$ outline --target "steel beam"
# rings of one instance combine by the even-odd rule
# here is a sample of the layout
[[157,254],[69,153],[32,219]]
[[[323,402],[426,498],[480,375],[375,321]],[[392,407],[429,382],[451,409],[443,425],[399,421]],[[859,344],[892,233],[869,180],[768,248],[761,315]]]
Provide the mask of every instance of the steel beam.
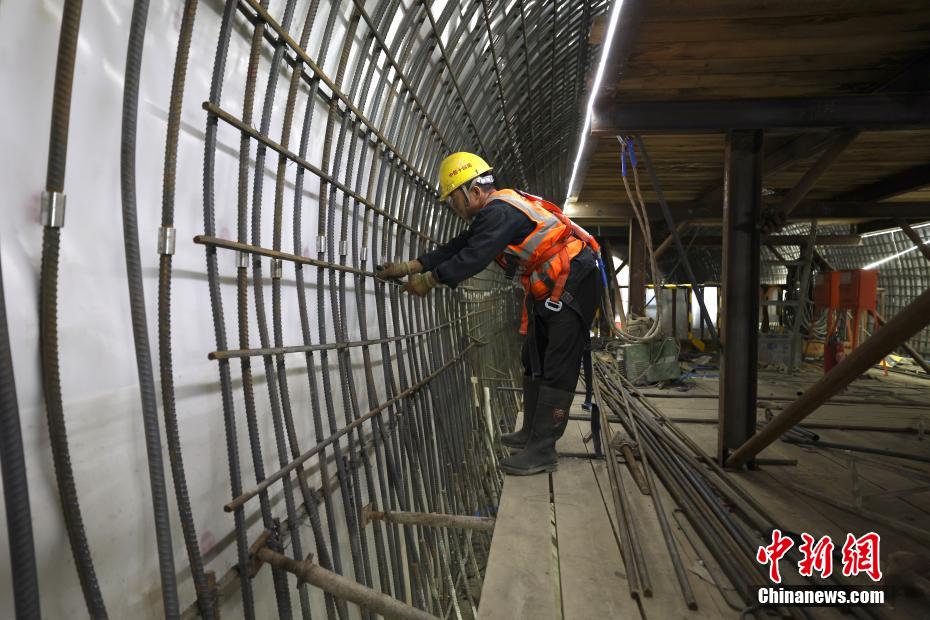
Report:
[[829,168],[855,140],[860,132],[856,130],[848,130],[841,133],[834,139],[830,143],[815,163],[811,166],[780,203],[775,208],[780,220],[784,221],[791,212],[797,208],[800,203]]
[[[802,201],[788,216],[789,223],[819,219],[820,223],[835,222],[855,223],[871,219],[899,217],[910,220],[930,219],[930,202],[858,202],[836,201]],[[580,224],[624,225],[634,217],[630,205],[595,201],[570,202],[565,209],[566,215]],[[686,222],[695,225],[710,222],[719,222],[722,214],[719,204],[706,204],[694,202],[673,202],[668,204],[675,222]],[[661,220],[663,216],[658,203],[647,203],[646,207],[650,220]]]
[[632,224],[629,229],[629,255],[628,264],[630,268],[629,273],[629,315],[645,316],[646,288],[646,249],[643,233],[637,224]]
[[[806,133],[766,152],[763,164],[763,177],[777,173],[802,159],[822,150],[846,130],[838,129],[827,132],[814,132]],[[710,204],[720,204],[723,196],[723,179],[720,179],[700,195],[696,202]]]
[[728,467],[738,467],[748,462],[762,450],[804,419],[830,398],[927,325],[930,320],[930,290],[929,288],[890,320],[817,382],[806,390],[802,396],[793,402],[757,433],[733,452],[725,462]]
[[927,260],[930,261],[930,249],[913,228],[910,227],[905,221],[897,220],[896,222],[907,237],[916,245]]
[[759,322],[760,234],[758,223],[760,217],[763,148],[763,134],[761,130],[729,132],[725,152],[725,166],[723,260],[723,296],[721,318],[720,397],[718,407],[718,461],[725,462],[731,450],[743,444],[755,431],[756,423],[758,326]]
[[921,93],[900,95],[878,94],[816,97],[681,101],[676,100],[623,102],[612,103],[597,110],[592,129],[595,134],[612,135],[640,132],[700,132],[733,129],[754,129],[840,127],[880,130],[923,128],[930,124],[930,95]]
[[[858,246],[862,244],[862,239],[861,235],[847,234],[845,235],[820,235],[816,237],[815,245],[828,246]],[[772,235],[765,239],[765,244],[775,246],[796,246],[806,244],[809,240],[808,235]],[[724,237],[711,235],[694,237],[689,243],[696,246],[714,246],[721,245]]]
[[[654,251],[654,256],[657,261],[674,243],[674,235],[670,233],[669,234]],[[676,228],[677,235],[681,235],[690,225],[687,221],[679,221]]]

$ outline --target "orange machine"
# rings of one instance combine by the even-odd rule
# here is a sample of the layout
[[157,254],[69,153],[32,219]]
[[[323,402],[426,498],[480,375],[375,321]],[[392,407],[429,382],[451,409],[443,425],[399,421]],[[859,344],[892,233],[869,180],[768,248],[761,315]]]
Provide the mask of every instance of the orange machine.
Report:
[[825,373],[839,361],[837,353],[831,345],[831,338],[836,327],[836,314],[839,310],[852,312],[851,344],[854,349],[858,343],[862,314],[868,312],[874,315],[877,310],[877,298],[878,270],[860,270],[827,271],[818,274],[815,282],[814,297],[815,306],[818,311],[823,309],[828,311],[827,339],[825,344],[824,367]]
[[877,310],[877,292],[878,270],[847,270],[840,271],[839,286],[839,309],[852,312],[853,321],[852,334],[852,348],[857,347],[860,328],[860,323],[863,313],[868,312],[874,314]]

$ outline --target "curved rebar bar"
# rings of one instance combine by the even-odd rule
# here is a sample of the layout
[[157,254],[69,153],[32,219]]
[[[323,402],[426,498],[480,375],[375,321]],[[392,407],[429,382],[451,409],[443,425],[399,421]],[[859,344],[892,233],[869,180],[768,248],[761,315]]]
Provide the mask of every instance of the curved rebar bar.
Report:
[[[61,387],[58,329],[58,288],[61,222],[44,221],[42,259],[40,278],[40,352],[42,368],[42,379],[51,447],[57,484],[66,528],[78,576],[88,611],[92,618],[107,618],[107,612],[100,590],[85,530],[71,462]],[[76,49],[82,9],[82,0],[68,0],[64,6],[58,52],[52,110],[46,190],[47,195],[63,194],[64,186],[72,87]]]
[[0,471],[2,475],[3,493],[6,517],[15,613],[17,618],[41,618],[37,571],[26,468],[19,409],[14,378],[14,371],[3,284],[2,269],[0,269]]
[[175,399],[171,323],[171,299],[174,223],[175,195],[179,133],[180,133],[182,103],[193,30],[199,0],[185,0],[173,75],[167,127],[161,220],[164,245],[160,248],[158,302],[159,364],[166,439],[179,517],[196,593],[199,612],[204,619],[213,616],[213,598],[208,585],[192,512],[185,470]]
[[[516,322],[521,299],[499,273],[475,278],[476,286],[434,291],[432,300],[409,297],[397,285],[373,279],[375,262],[413,258],[464,229],[464,223],[436,203],[435,177],[440,159],[452,150],[474,150],[493,160],[497,175],[560,202],[567,174],[567,148],[576,138],[583,81],[592,48],[587,39],[592,19],[606,8],[606,2],[585,0],[435,5],[432,0],[308,1],[226,0],[223,10],[206,113],[204,161],[204,230],[194,241],[204,246],[216,346],[210,357],[218,366],[229,470],[240,588],[246,618],[258,615],[252,583],[255,567],[245,520],[250,498],[256,497],[266,544],[302,562],[309,534],[320,566],[439,616],[459,612],[464,600],[475,607],[468,581],[486,559],[490,538],[484,532],[448,532],[406,523],[363,523],[365,508],[483,515],[493,512],[502,483],[495,462],[502,455],[485,420],[484,403],[461,398],[483,382],[489,363],[517,379],[516,339],[503,336]],[[179,508],[201,615],[210,603],[186,489],[171,370],[171,255],[165,252],[160,260],[160,339],[165,417]],[[169,117],[162,227],[173,228],[177,130],[195,1],[187,0],[182,24]],[[237,181],[230,187],[217,187],[216,168],[220,121],[239,137]],[[230,349],[221,288],[219,256],[235,253],[236,345]],[[271,568],[279,617],[291,617],[290,585],[279,565]],[[512,423],[513,395],[493,391],[491,398],[504,424]],[[226,73],[232,42],[248,53],[245,74]],[[243,408],[250,463],[240,462],[236,402]],[[216,230],[217,208],[237,221],[236,237],[225,239]],[[346,601],[326,590],[327,617],[349,617]],[[308,585],[300,582],[296,593],[303,618],[312,614]],[[225,105],[221,94],[227,84],[242,105]],[[236,194],[234,205],[218,207],[219,192]],[[295,394],[294,370],[306,374],[300,397]],[[233,384],[232,358],[241,374],[241,385]],[[271,491],[281,491],[282,508],[273,503]],[[255,486],[245,489],[242,477],[254,475]]]
[[164,613],[167,618],[179,618],[180,612],[174,566],[173,551],[156,399],[156,391],[151,357],[142,274],[142,261],[139,243],[136,198],[136,142],[139,88],[141,76],[142,57],[149,6],[148,0],[136,0],[133,5],[129,36],[123,96],[120,171],[123,231],[132,327],[139,380],[147,460],[153,507],[156,540]]

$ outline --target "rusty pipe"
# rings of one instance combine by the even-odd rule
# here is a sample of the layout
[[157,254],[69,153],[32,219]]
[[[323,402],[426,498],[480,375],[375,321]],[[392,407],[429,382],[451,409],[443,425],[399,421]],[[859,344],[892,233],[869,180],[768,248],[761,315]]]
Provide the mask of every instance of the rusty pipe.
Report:
[[626,442],[622,442],[618,446],[624,458],[627,468],[640,491],[644,495],[651,495],[650,490],[646,482],[643,472],[636,459],[630,444]]
[[450,514],[397,511],[383,511],[367,510],[363,513],[364,525],[370,521],[381,520],[395,523],[422,526],[466,529],[493,532],[495,525],[495,519],[490,517],[478,517]]
[[259,559],[273,566],[287,571],[293,574],[300,580],[320,588],[338,598],[355,603],[364,608],[388,618],[395,618],[407,620],[434,620],[435,616],[397,600],[387,595],[362,585],[348,578],[308,561],[298,561],[276,552],[266,547],[262,547],[255,553]]
[[[669,233],[667,237],[656,247],[653,253],[655,259],[657,260],[671,247],[674,242],[674,234]],[[678,223],[677,232],[679,235],[683,234],[686,229],[690,227],[690,223],[687,221],[682,221]]]

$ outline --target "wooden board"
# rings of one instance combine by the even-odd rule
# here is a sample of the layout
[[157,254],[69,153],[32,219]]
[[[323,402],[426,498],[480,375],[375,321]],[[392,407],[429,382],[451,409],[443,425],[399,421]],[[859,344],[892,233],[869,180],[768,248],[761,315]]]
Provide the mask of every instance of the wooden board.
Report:
[[[703,618],[736,618],[739,612],[731,606],[736,597],[719,589],[728,585],[701,540],[658,480],[654,479],[699,607],[695,612],[686,609],[651,498],[640,493],[624,465],[619,468],[652,581],[653,595],[636,602],[630,596],[616,535],[613,499],[604,461],[563,457],[551,480],[557,559],[553,564],[548,511],[550,477],[507,478],[480,611],[481,617],[606,618],[682,619]],[[735,473],[732,478],[761,504],[779,528],[843,540],[846,532],[876,530],[867,520],[798,493],[791,485],[801,484],[849,503],[849,466],[842,453],[776,442],[763,453],[764,457],[797,459],[798,466],[766,466],[759,470]],[[920,409],[862,404],[825,405],[810,420],[851,424],[906,425],[924,412]],[[857,431],[818,430],[824,440],[866,445],[918,454],[928,452],[927,443],[914,435]],[[868,500],[871,508],[919,526],[930,518],[930,492],[899,498],[891,497]],[[893,379],[856,381],[843,398],[920,399],[928,385],[915,386]],[[651,401],[668,415],[716,420],[716,399],[656,398]],[[817,372],[791,376],[761,373],[759,395],[795,397],[817,379]],[[863,491],[871,492],[908,487],[911,483],[895,472],[863,468]],[[581,439],[591,428],[586,420],[571,421],[557,448],[562,452],[593,452],[593,445]],[[695,423],[680,426],[708,454],[716,452],[717,424]],[[918,549],[904,535],[881,527],[883,558],[891,551]],[[691,394],[716,394],[717,379],[699,380]],[[812,616],[825,620],[841,618],[839,610],[817,609]],[[535,539],[514,522],[528,517],[535,520]],[[583,398],[578,395],[570,413],[588,416],[580,407]],[[782,571],[789,583],[798,581],[787,562]],[[927,471],[923,463],[913,465]]]
[[550,498],[549,475],[530,476],[506,476],[497,517],[479,608],[479,618],[490,620],[513,620],[519,618],[557,619],[561,616],[553,586],[556,582],[552,562],[552,544],[550,526]]
[[[638,605],[629,595],[620,554],[590,461],[576,458],[562,458],[557,472],[552,475],[557,532],[559,568],[561,582],[563,617],[567,620],[580,620],[592,618],[640,618]],[[561,449],[574,452],[585,452],[582,434],[588,430],[588,423],[571,421],[559,445]]]

